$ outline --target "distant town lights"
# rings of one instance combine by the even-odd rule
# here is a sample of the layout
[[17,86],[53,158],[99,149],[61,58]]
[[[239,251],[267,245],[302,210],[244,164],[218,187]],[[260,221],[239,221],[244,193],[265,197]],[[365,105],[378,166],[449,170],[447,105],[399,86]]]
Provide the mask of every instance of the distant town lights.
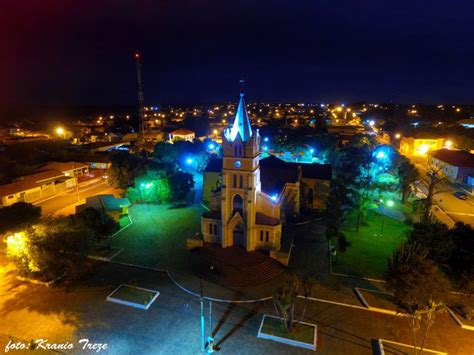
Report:
[[396,139],[400,139],[401,138],[401,134],[399,133],[398,132],[395,136]]
[[371,120],[368,122],[371,127],[375,125],[375,121],[373,120]]
[[449,140],[445,141],[445,144],[444,144],[447,149],[448,149],[452,148],[453,144],[453,142]]

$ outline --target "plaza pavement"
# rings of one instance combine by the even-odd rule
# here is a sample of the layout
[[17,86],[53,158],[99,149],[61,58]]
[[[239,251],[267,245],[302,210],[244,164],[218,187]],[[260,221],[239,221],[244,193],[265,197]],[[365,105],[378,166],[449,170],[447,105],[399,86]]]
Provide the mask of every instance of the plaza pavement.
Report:
[[[0,349],[9,336],[27,341],[43,337],[56,342],[75,342],[81,338],[109,344],[110,348],[102,353],[115,354],[200,354],[199,298],[184,292],[163,272],[120,264],[125,262],[152,268],[167,268],[178,283],[193,292],[198,293],[200,280],[186,266],[187,253],[184,249],[185,238],[194,233],[200,210],[196,205],[172,211],[163,206],[136,206],[132,211],[135,223],[115,239],[116,245],[124,249],[111,263],[96,262],[95,271],[83,281],[64,282],[53,289],[16,280],[14,267],[0,253],[0,288],[3,292],[0,296]],[[318,352],[324,354],[372,354],[372,343],[379,338],[411,344],[412,338],[408,318],[373,312],[363,308],[353,292],[354,287],[383,289],[383,284],[374,284],[364,280],[329,275],[326,240],[322,227],[315,224],[306,235],[300,235],[297,228],[293,229],[295,246],[288,271],[308,270],[316,279],[317,283],[312,296],[319,300],[309,301],[304,320],[318,325]],[[222,354],[305,354],[309,351],[262,339],[256,337],[263,314],[275,314],[272,301],[239,304],[213,301],[213,334]],[[446,313],[438,316],[426,342],[426,347],[455,354],[474,354],[474,339],[472,331],[460,329]],[[160,295],[147,311],[107,302],[106,296],[121,283],[158,290]],[[203,295],[226,299],[248,299],[269,297],[286,276],[252,288],[229,288],[204,281]],[[169,223],[168,213],[173,213],[182,223]],[[152,222],[146,219],[148,210],[153,216]],[[391,349],[387,354],[402,353]],[[75,353],[84,353],[76,347]]]

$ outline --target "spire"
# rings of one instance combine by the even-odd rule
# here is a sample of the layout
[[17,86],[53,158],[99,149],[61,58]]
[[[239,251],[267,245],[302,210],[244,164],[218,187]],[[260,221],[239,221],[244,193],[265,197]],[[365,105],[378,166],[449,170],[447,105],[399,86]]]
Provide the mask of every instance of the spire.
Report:
[[244,80],[240,80],[240,99],[234,120],[233,125],[231,129],[227,130],[226,134],[226,138],[231,141],[235,140],[238,134],[240,134],[240,139],[244,142],[248,141],[251,138],[252,134],[251,126],[246,107],[244,99],[244,93],[243,86]]

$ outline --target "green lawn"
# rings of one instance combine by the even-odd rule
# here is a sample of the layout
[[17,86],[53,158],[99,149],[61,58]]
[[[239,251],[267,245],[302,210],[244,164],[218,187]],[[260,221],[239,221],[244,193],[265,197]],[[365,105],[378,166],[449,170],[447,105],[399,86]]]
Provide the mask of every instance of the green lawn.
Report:
[[262,326],[261,332],[270,335],[276,336],[309,344],[313,344],[314,340],[314,335],[315,327],[304,324],[300,324],[296,325],[291,333],[287,333],[284,325],[282,320],[277,318],[266,316],[264,322]]
[[[409,231],[410,227],[401,222],[386,216],[384,217],[374,212],[370,214],[365,225],[360,224],[359,231],[355,232],[357,214],[354,212],[349,215],[347,220],[343,225],[341,229],[351,244],[345,252],[338,252],[336,263],[336,257],[332,257],[333,263],[333,271],[339,273],[372,278],[383,278],[387,268],[387,259],[401,242],[405,240],[407,231]],[[382,221],[384,218],[384,227],[383,236],[381,236]]]
[[166,205],[134,205],[129,210],[133,224],[116,235],[113,239],[113,246],[124,250],[113,260],[160,268],[169,268],[173,265],[185,265],[189,256],[186,250],[186,239],[192,237],[201,230],[200,219],[204,210],[199,204],[186,207]]

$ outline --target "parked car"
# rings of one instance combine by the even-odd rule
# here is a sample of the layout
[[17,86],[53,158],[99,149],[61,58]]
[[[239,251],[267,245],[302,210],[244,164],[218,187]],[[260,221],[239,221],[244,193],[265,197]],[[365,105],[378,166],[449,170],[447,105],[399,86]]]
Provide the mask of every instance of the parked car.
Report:
[[459,191],[457,191],[452,194],[457,198],[461,200],[467,200],[467,194],[463,192]]

